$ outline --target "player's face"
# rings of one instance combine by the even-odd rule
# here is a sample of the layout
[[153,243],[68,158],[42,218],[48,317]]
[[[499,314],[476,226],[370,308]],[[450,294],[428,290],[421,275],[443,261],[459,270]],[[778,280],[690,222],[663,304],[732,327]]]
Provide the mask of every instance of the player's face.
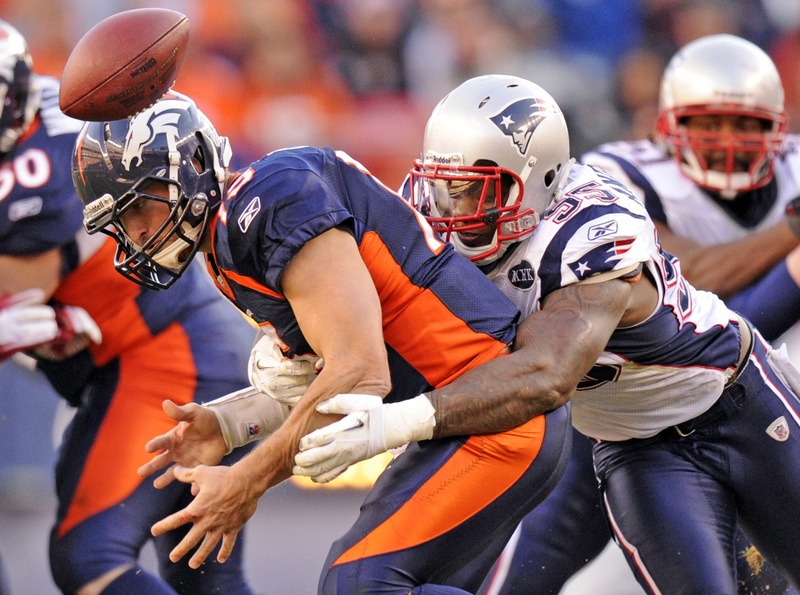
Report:
[[[718,147],[712,148],[700,146],[696,149],[697,154],[703,159],[708,170],[723,172],[748,172],[753,160],[760,150],[765,123],[759,118],[729,114],[704,114],[688,117],[685,124],[688,131],[701,138],[704,133],[709,134],[709,138],[722,139],[714,143]],[[736,144],[737,148],[733,153],[732,163],[728,163],[729,157],[727,147],[733,145],[734,134],[738,140]],[[752,138],[752,150],[747,150],[749,144],[741,140]]]
[[[137,246],[143,246],[158,230],[170,215],[170,208],[167,203],[140,197],[120,215],[120,220],[130,240]],[[168,198],[170,192],[165,184],[154,184],[149,185],[147,189],[148,194]],[[163,230],[162,235],[167,232]]]
[[[495,206],[495,184],[485,184],[482,180],[475,182],[452,181],[448,183],[450,214],[457,217],[474,215],[480,211],[485,211]],[[476,229],[457,231],[460,239],[466,246],[473,247],[483,246],[491,243],[495,232],[495,226],[484,225]],[[455,228],[463,227],[467,223],[456,223]],[[485,187],[485,198],[481,206],[481,197]]]

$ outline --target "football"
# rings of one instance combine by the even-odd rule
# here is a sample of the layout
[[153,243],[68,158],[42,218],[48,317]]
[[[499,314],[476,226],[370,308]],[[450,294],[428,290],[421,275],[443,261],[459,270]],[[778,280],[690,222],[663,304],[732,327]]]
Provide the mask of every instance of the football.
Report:
[[77,43],[66,62],[61,79],[59,102],[61,110],[67,115],[77,119],[95,121],[115,120],[130,117],[152,105],[174,84],[187,52],[189,37],[189,20],[184,14],[168,9],[144,8],[121,12],[104,19],[88,31]]

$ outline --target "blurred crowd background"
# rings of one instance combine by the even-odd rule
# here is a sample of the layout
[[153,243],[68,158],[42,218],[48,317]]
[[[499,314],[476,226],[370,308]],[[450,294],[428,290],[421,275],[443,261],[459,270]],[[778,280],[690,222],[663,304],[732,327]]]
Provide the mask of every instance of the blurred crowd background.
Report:
[[[232,144],[240,166],[276,148],[299,145],[333,146],[358,159],[391,188],[398,187],[421,150],[424,125],[433,107],[448,91],[469,77],[489,73],[516,74],[535,81],[552,94],[566,114],[575,157],[602,142],[647,137],[656,121],[659,81],[664,65],[679,47],[703,35],[728,32],[755,42],[772,56],[781,74],[786,92],[790,131],[800,132],[800,0],[0,0],[0,16],[19,29],[28,40],[37,72],[58,77],[75,42],[106,16],[128,9],[154,6],[174,9],[190,16],[191,28],[190,51],[175,88],[192,96]],[[44,593],[53,588],[46,572],[46,537],[53,511],[51,477],[54,456],[50,443],[51,413],[59,401],[46,386],[34,391],[29,372],[6,365],[2,379],[0,426],[0,520],[19,580],[40,580],[29,592]],[[272,585],[281,571],[296,582],[298,560],[265,565],[262,559],[252,561],[253,572],[269,570]],[[296,552],[281,542],[274,550],[298,556],[316,542],[310,536]],[[46,511],[45,515],[17,517],[12,513],[22,510]],[[317,539],[320,550],[312,554],[323,560],[325,539]],[[306,572],[312,584],[316,572]]]
[[59,76],[71,48],[88,29],[110,14],[133,8],[155,6],[175,9],[188,15],[191,23],[190,52],[175,88],[193,96],[221,132],[231,138],[238,159],[245,163],[275,148],[305,144],[341,148],[359,160],[390,187],[397,187],[421,148],[423,128],[431,109],[446,92],[469,77],[492,72],[522,75],[545,87],[561,105],[569,124],[574,156],[601,142],[646,136],[655,122],[659,79],[666,61],[682,45],[702,35],[724,32],[740,35],[758,44],[773,57],[784,79],[792,131],[800,131],[800,0],[150,0],[0,0],[0,15],[27,36],[38,72]]

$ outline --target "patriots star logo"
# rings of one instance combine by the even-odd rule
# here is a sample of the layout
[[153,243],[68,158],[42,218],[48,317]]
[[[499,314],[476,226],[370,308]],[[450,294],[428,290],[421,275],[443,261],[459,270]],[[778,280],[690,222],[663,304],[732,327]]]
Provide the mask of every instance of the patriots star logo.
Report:
[[536,128],[548,115],[557,113],[555,106],[542,100],[534,98],[526,98],[512,103],[505,107],[501,112],[489,118],[500,131],[511,138],[511,142],[515,145],[520,155],[526,155],[532,134]]

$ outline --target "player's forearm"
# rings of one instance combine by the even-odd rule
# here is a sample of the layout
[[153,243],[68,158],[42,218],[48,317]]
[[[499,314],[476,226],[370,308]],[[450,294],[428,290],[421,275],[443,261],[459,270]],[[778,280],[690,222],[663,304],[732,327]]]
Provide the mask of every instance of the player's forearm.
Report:
[[427,394],[436,412],[433,438],[449,436],[495,433],[509,430],[547,411],[554,409],[568,401],[573,393],[572,389],[560,390],[544,367],[531,359],[528,352],[524,350],[491,361],[467,373],[448,385]]
[[62,256],[58,248],[37,255],[23,256],[0,255],[0,294],[18,292],[30,288],[41,288],[49,298],[55,290],[60,280],[62,265]]
[[326,416],[316,413],[312,404],[311,406],[302,399],[280,428],[267,437],[248,454],[235,464],[251,482],[252,491],[255,497],[260,497],[268,490],[291,476],[294,463],[294,457],[299,451],[299,441],[302,436],[332,421],[332,416]]
[[[569,323],[571,330],[557,333],[544,329],[553,317],[544,312],[538,312],[523,322],[518,333],[515,352],[488,362],[466,373],[451,383],[428,394],[437,414],[434,437],[494,433],[509,430],[526,422],[536,416],[556,408],[570,400],[584,370],[588,369],[586,359],[592,359],[592,355],[583,358],[576,355],[580,341],[582,321],[578,320]],[[574,348],[568,348],[565,341],[551,341],[555,334],[574,338]]]
[[352,391],[363,391],[381,396],[385,395],[388,389],[382,382],[377,382],[374,376],[347,358],[341,360],[332,357],[303,397],[298,402],[282,425],[269,436],[248,455],[236,464],[245,467],[247,476],[254,479],[254,491],[259,497],[269,489],[291,476],[295,457],[299,450],[300,439],[311,432],[341,419],[342,415],[324,415],[316,412],[316,406],[334,394]]
[[502,432],[518,426],[536,416],[559,407],[571,399],[579,382],[595,363],[625,311],[631,295],[631,285],[618,279],[600,283],[572,285],[556,291],[546,298],[543,309],[529,316],[519,325],[513,353],[490,361],[464,374],[451,383],[428,394],[437,413],[434,437]]
[[728,298],[753,283],[779,262],[798,245],[798,241],[784,221],[767,230],[752,234],[736,242],[698,248],[692,252],[684,253],[679,249],[671,248],[665,241],[664,248],[675,254],[681,260],[682,272],[696,288],[714,292],[724,298]]

